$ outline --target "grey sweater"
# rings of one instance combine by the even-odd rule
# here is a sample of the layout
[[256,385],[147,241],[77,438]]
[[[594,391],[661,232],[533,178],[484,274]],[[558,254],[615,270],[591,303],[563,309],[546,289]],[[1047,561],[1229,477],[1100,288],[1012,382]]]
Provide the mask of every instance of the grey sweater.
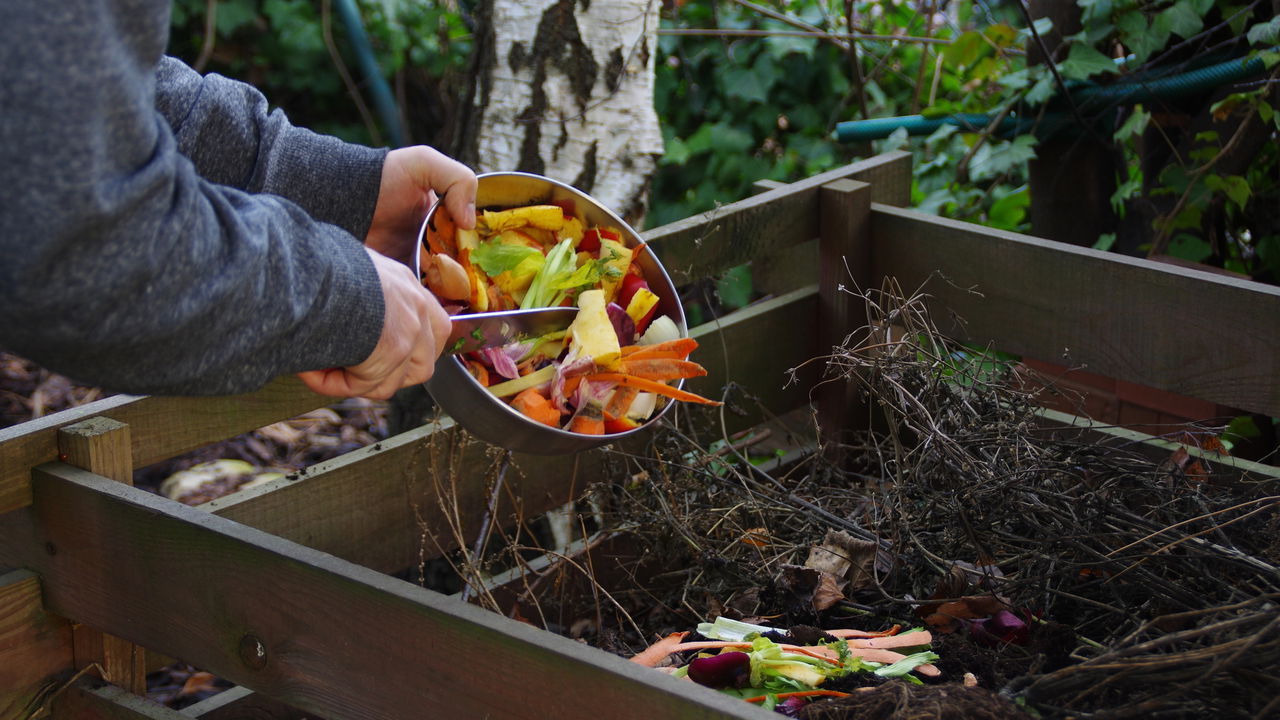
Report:
[[79,380],[130,393],[213,394],[247,391],[282,373],[358,363],[370,354],[381,332],[383,302],[377,275],[361,244],[375,205],[385,151],[352,145],[293,126],[252,87],[214,75],[202,76],[163,54],[168,35],[170,0],[13,0],[0,27],[0,346]]

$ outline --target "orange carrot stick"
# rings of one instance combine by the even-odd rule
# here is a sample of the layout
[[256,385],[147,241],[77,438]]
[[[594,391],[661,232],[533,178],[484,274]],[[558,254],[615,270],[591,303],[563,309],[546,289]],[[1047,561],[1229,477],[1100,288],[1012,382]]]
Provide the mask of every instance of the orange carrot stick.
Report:
[[534,388],[528,388],[515,396],[511,402],[512,407],[534,420],[552,427],[559,428],[561,415],[559,411],[550,403],[548,399]]
[[631,658],[631,661],[649,667],[654,667],[674,651],[670,649],[679,645],[688,632],[677,632],[671,634],[655,643],[640,653]]
[[646,356],[657,353],[676,353],[676,357],[685,358],[699,346],[695,339],[686,337],[661,342],[649,345],[633,345],[622,347],[621,352],[623,358],[635,356]]
[[468,360],[467,365],[471,373],[482,386],[488,387],[491,383],[489,372],[483,364],[474,360]]
[[592,382],[610,382],[623,386],[628,386],[666,396],[680,401],[719,406],[721,402],[708,399],[690,392],[684,391],[660,382],[618,373],[600,373],[587,376]]
[[[750,649],[753,645],[748,642],[724,641],[696,641],[694,642],[682,643],[674,646],[671,652],[681,652],[689,650],[729,649]],[[785,651],[797,653],[825,661],[835,665],[841,665],[836,658],[835,652],[825,647],[811,647],[786,644],[779,644],[779,647]]]
[[618,387],[613,393],[604,411],[604,416],[606,420],[616,420],[623,417],[634,401],[639,392],[636,388],[630,387]]
[[928,645],[933,641],[930,631],[921,630],[900,635],[874,638],[848,639],[849,647],[872,648],[895,648]]
[[436,211],[427,227],[426,237],[428,245],[432,252],[438,254],[442,253],[456,259],[458,255],[456,240],[456,225],[447,209],[442,204]]
[[575,433],[590,435],[599,435],[604,434],[603,408],[597,403],[591,402],[580,408],[566,429]]
[[896,635],[901,630],[901,625],[895,625],[887,630],[874,632],[851,629],[843,629],[825,630],[826,633],[838,638],[859,638],[882,637]]
[[[795,697],[811,697],[818,696],[841,697],[848,697],[850,693],[832,690],[820,690],[798,691],[779,693],[774,694],[774,697],[780,700]],[[767,701],[768,695],[756,696],[758,697],[747,698],[745,702],[757,703]]]
[[624,359],[621,364],[623,374],[653,380],[670,380],[704,376],[708,373],[701,365],[686,360],[668,359],[655,359],[646,356],[638,359],[632,358]]

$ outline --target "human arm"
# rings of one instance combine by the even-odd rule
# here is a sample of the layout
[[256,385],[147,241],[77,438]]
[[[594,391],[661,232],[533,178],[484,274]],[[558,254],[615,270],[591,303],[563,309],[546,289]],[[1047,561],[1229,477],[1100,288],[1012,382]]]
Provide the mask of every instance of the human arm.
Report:
[[134,393],[205,394],[240,392],[258,387],[277,374],[323,367],[359,365],[369,357],[381,338],[385,310],[378,271],[364,249],[344,229],[318,221],[284,197],[249,193],[207,181],[180,149],[165,119],[155,110],[154,76],[167,34],[167,3],[156,1],[147,13],[104,0],[68,0],[53,6],[17,6],[0,32],[0,107],[6,108],[0,129],[0,246],[0,345],[75,378]]
[[267,100],[254,86],[213,73],[202,75],[174,57],[162,57],[155,73],[155,106],[173,131],[178,151],[191,160],[198,174],[209,181],[250,192],[275,194],[293,201],[318,220],[340,226],[356,238],[364,238],[370,227],[387,151],[346,142],[293,125],[280,109],[271,110]]

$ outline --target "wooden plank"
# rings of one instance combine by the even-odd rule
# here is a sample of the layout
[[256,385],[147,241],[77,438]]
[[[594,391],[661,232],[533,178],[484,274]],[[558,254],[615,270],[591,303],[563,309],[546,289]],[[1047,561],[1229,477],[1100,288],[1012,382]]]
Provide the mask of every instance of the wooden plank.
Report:
[[[207,503],[202,508],[236,521],[377,570],[394,573],[417,565],[421,552],[431,558],[458,545],[449,529],[448,516],[460,517],[464,538],[474,538],[488,498],[485,478],[495,462],[491,447],[470,439],[447,420],[438,425],[423,426],[267,484]],[[808,403],[817,367],[801,368],[797,382],[788,385],[790,371],[816,355],[816,285],[762,302],[690,330],[701,344],[695,356],[710,372],[689,385],[690,390],[718,399],[727,385],[734,385],[735,411],[724,413],[730,434]],[[565,457],[513,456],[518,471],[507,475],[508,494],[502,498],[496,521],[501,526],[511,526],[517,517],[533,518],[572,499],[618,459],[603,449]],[[678,412],[695,413],[718,430],[719,413],[689,406],[676,408]],[[626,453],[642,446],[647,438],[640,436],[623,448]]]
[[26,718],[42,702],[45,692],[56,686],[57,675],[64,673],[69,676],[72,668],[72,639],[70,622],[43,611],[39,580],[35,574],[26,570],[16,570],[0,575],[0,718]]
[[224,397],[158,397],[116,396],[0,430],[0,514],[30,504],[29,469],[41,463],[57,459],[57,432],[59,428],[95,416],[108,416],[131,426],[132,455],[135,466],[142,467],[183,453],[209,443],[215,442],[332,404],[336,400],[311,393],[294,375],[276,379],[255,393]]
[[[106,417],[95,417],[61,428],[58,432],[59,454],[69,464],[126,485],[133,485],[133,469],[129,426]],[[146,692],[145,650],[118,638],[82,624],[73,624],[73,639],[75,666],[77,670],[97,666],[106,680],[141,696]]]
[[[1078,247],[880,205],[873,205],[872,228],[877,276],[895,275],[909,293],[936,273],[941,275],[928,284],[940,331],[979,343],[992,342],[999,350],[1067,363],[1092,372],[1271,416],[1280,416],[1280,287]],[[964,323],[952,323],[952,313]]]
[[200,702],[182,709],[180,713],[185,718],[197,718],[204,720],[317,720],[315,713],[306,713],[237,685]]
[[845,166],[643,233],[646,241],[653,243],[667,271],[678,286],[696,279],[715,276],[732,267],[818,236],[818,188],[832,181],[847,178],[872,182],[873,201],[905,204],[909,199],[911,153],[894,151]]
[[114,685],[104,684],[92,678],[80,678],[53,697],[51,704],[53,720],[189,720],[189,718],[173,710],[138,696]]
[[[872,264],[870,230],[870,185],[843,178],[821,187],[818,336],[818,353],[826,357],[843,345],[848,335],[865,322],[866,312],[862,294],[870,290]],[[855,384],[843,378],[825,376],[817,389],[818,422],[826,458],[837,465],[843,461],[845,435],[866,425],[858,420],[860,403]]]
[[1051,409],[1042,409],[1037,412],[1045,426],[1058,429],[1063,432],[1074,432],[1094,443],[1103,444],[1121,443],[1157,463],[1165,462],[1177,451],[1184,450],[1193,457],[1202,460],[1214,472],[1233,479],[1254,482],[1280,479],[1280,467],[1229,456],[1138,432]]
[[211,672],[303,710],[344,720],[418,718],[426,711],[448,717],[471,717],[595,719],[605,707],[613,720],[767,718],[772,714],[706,689],[679,682],[615,656],[447,598],[334,557],[60,463],[50,463],[34,470],[32,515],[47,547],[25,547],[25,559],[44,581],[46,603],[51,611],[85,620],[135,642],[180,657]]
[[[700,342],[692,358],[708,369],[708,375],[688,381],[687,387],[692,391],[714,399],[721,399],[725,388],[730,385],[741,391],[730,397],[742,405],[736,412],[727,414],[726,421],[730,433],[758,424],[769,416],[782,414],[809,403],[811,390],[816,381],[818,367],[803,365],[819,354],[817,342],[818,314],[817,285],[813,284],[778,297],[759,302],[691,330],[689,334]],[[700,408],[677,406],[678,411],[706,412]],[[790,376],[793,369],[798,370],[795,380]]]

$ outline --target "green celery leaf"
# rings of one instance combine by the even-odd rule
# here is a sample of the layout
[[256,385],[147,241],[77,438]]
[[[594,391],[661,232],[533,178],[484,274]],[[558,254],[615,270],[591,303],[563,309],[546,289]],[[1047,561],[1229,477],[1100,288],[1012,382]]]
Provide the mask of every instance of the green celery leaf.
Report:
[[876,675],[887,677],[902,677],[918,666],[936,661],[940,657],[935,653],[929,650],[909,655],[892,664],[878,668],[874,671]]
[[[491,277],[507,271],[514,271],[527,261],[535,263],[532,268],[535,271],[545,262],[541,252],[529,246],[505,243],[495,240],[490,240],[479,245],[471,252],[470,259]],[[526,266],[525,271],[531,269]]]

